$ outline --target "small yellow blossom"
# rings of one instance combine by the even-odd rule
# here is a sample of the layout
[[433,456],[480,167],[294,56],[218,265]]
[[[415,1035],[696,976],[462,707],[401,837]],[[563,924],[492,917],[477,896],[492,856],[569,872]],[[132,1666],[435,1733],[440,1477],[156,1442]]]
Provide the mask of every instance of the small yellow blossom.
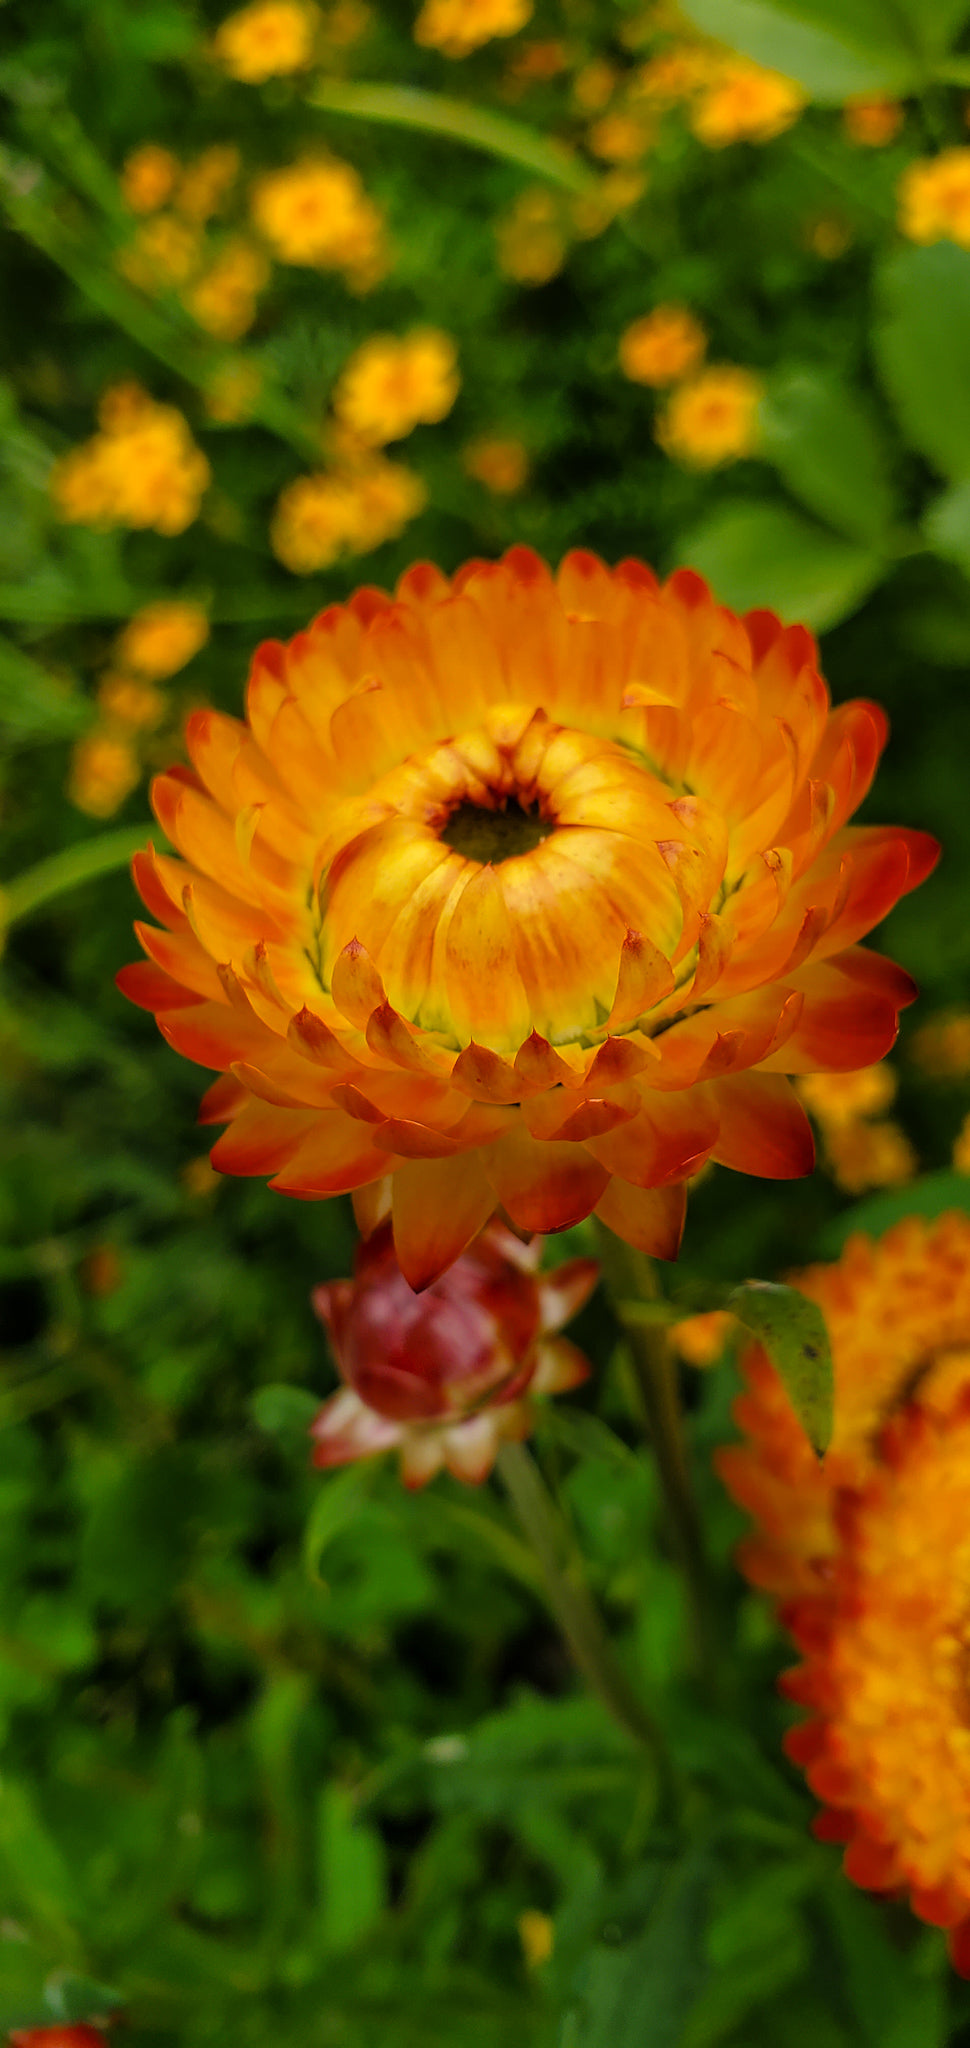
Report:
[[180,1179],[183,1187],[190,1198],[203,1200],[213,1197],[223,1182],[223,1177],[212,1167],[208,1154],[201,1154],[187,1162],[180,1171]]
[[240,359],[235,362],[228,362],[212,373],[207,382],[204,393],[205,408],[210,418],[217,423],[230,425],[245,421],[250,418],[262,388],[262,373],[257,364]]
[[519,491],[527,480],[529,469],[528,454],[522,442],[513,436],[485,435],[468,444],[462,453],[462,462],[465,472],[496,495],[510,495]]
[[518,1915],[517,1926],[525,1961],[530,1969],[540,1968],[552,1955],[554,1944],[554,1924],[550,1916],[536,1909],[527,1909]]
[[577,72],[573,82],[572,95],[575,104],[583,113],[592,114],[601,112],[606,106],[618,82],[618,75],[614,66],[598,57],[585,65]]
[[757,413],[763,390],[762,380],[749,370],[729,365],[712,365],[675,389],[655,423],[655,436],[667,455],[691,468],[706,469],[752,454],[757,444]]
[[575,197],[571,202],[570,213],[573,228],[581,238],[590,239],[603,233],[616,217],[627,210],[639,200],[646,188],[647,181],[643,170],[628,168],[614,169],[603,176],[593,191]]
[[230,143],[210,147],[184,169],[175,194],[174,205],[180,214],[197,224],[204,224],[219,210],[239,174],[241,159],[239,149]]
[[117,267],[130,282],[146,293],[185,285],[197,270],[202,259],[202,246],[198,232],[194,226],[169,213],[159,213],[141,225],[132,240],[117,253]]
[[673,1326],[670,1331],[670,1340],[678,1355],[686,1362],[698,1368],[708,1367],[720,1359],[735,1325],[735,1318],[727,1311],[715,1310],[689,1317]]
[[49,487],[60,517],[68,522],[99,527],[126,526],[138,529],[149,528],[168,536],[180,533],[198,517],[201,498],[211,479],[209,464],[193,440],[184,416],[174,408],[157,404],[135,384],[125,384],[105,394],[98,412],[103,430],[56,462]]
[[852,246],[853,236],[851,228],[845,219],[835,215],[824,215],[811,218],[806,224],[804,234],[805,243],[811,252],[824,261],[836,261]]
[[150,395],[133,379],[121,381],[106,388],[98,402],[97,415],[99,425],[106,434],[118,434],[126,432],[151,417],[155,404]]
[[353,553],[364,553],[398,536],[423,509],[427,501],[427,492],[422,479],[405,466],[375,454],[352,476],[347,479],[350,489],[347,542]]
[[954,1169],[961,1174],[970,1174],[970,1114],[963,1121],[953,1147],[952,1161]]
[[311,574],[330,566],[342,553],[363,553],[396,536],[423,507],[427,497],[422,481],[405,467],[369,453],[356,470],[324,472],[296,479],[281,492],[272,521],[270,539],[275,555],[295,574]]
[[238,340],[251,326],[256,316],[258,295],[270,279],[270,265],[264,253],[242,237],[234,237],[224,245],[207,271],[185,294],[185,304],[198,324],[219,339],[230,341]]
[[671,108],[687,100],[709,83],[717,71],[719,61],[712,51],[701,45],[684,43],[671,46],[653,56],[634,73],[628,85],[628,96],[635,101],[641,100],[662,110]]
[[106,818],[116,811],[138,783],[141,771],[137,757],[128,740],[103,728],[88,734],[77,743],[73,751],[67,791],[69,799],[78,809],[93,817]]
[[496,225],[496,232],[499,266],[504,273],[520,283],[536,286],[544,285],[561,270],[567,250],[560,208],[555,196],[542,186],[534,186],[523,192],[510,210]]
[[947,238],[964,248],[970,248],[970,147],[947,148],[934,158],[916,160],[907,167],[898,183],[899,225],[902,233],[915,242],[925,245]]
[[438,423],[452,408],[460,387],[454,341],[440,330],[422,329],[403,338],[380,334],[369,337],[345,366],[333,393],[333,409],[339,423],[366,445],[379,446],[407,435],[419,423]]
[[318,18],[316,9],[302,0],[253,0],[251,4],[230,15],[217,30],[212,46],[214,57],[232,77],[244,83],[259,84],[273,77],[290,75],[304,69],[311,63]]
[[796,1083],[796,1089],[806,1108],[825,1128],[842,1127],[859,1119],[879,1115],[891,1105],[897,1090],[896,1075],[886,1061],[857,1070],[821,1073],[803,1076]]
[[164,680],[182,669],[206,643],[209,637],[208,620],[200,607],[189,601],[173,599],[158,601],[145,606],[134,615],[119,637],[114,654],[122,668],[150,681]]
[[687,308],[673,304],[663,304],[634,322],[624,331],[619,344],[619,362],[624,375],[632,381],[656,388],[675,382],[696,369],[704,356],[707,338],[701,325]]
[[368,33],[373,24],[372,9],[362,0],[336,0],[336,4],[331,7],[322,25],[322,34],[328,44],[335,49],[343,49],[351,47]]
[[492,39],[515,35],[532,16],[534,0],[425,0],[413,31],[418,45],[439,49],[447,57],[460,59]]
[[150,214],[165,204],[173,191],[180,167],[177,159],[170,151],[155,143],[147,143],[130,153],[123,164],[120,181],[122,199],[129,210],[138,214]]
[[545,82],[558,75],[569,66],[569,56],[565,45],[558,39],[529,40],[521,46],[510,57],[506,78],[522,85]]
[[910,1042],[909,1051],[915,1062],[930,1076],[941,1079],[958,1079],[970,1074],[970,1012],[956,1011],[931,1018],[915,1032]]
[[152,730],[160,724],[166,712],[166,699],[153,683],[119,673],[109,673],[102,679],[97,692],[98,705],[104,719],[109,724],[126,728],[131,731]]
[[607,162],[626,164],[639,162],[647,152],[654,138],[654,131],[646,118],[633,112],[616,109],[606,113],[589,130],[587,140],[592,153]]
[[719,70],[694,103],[689,121],[694,134],[707,148],[720,148],[740,140],[764,144],[785,132],[799,118],[805,103],[805,94],[794,81],[742,58],[724,58]]
[[895,139],[905,121],[905,108],[897,101],[883,95],[860,95],[848,99],[843,110],[843,126],[847,138],[858,146],[876,148],[883,147]]
[[899,1126],[890,1121],[869,1122],[857,1119],[841,1125],[828,1126],[825,1136],[825,1165],[835,1180],[846,1192],[857,1194],[874,1187],[895,1187],[906,1185],[918,1172],[918,1161],[912,1146]]
[[363,287],[378,280],[386,263],[383,220],[380,211],[368,197],[355,170],[343,162],[326,158],[305,157],[292,165],[258,178],[252,190],[252,212],[255,225],[279,260],[296,265],[341,270]]

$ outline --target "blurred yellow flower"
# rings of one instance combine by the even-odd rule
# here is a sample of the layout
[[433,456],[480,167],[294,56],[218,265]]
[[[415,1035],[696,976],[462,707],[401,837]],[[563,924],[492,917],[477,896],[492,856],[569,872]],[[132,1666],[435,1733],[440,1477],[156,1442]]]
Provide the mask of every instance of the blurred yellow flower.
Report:
[[572,201],[570,211],[572,224],[579,237],[590,239],[604,232],[614,219],[637,202],[646,188],[646,176],[642,170],[627,167],[606,172],[593,191],[576,196]]
[[403,466],[371,453],[357,470],[324,472],[295,479],[280,495],[269,534],[274,553],[294,574],[311,574],[331,565],[342,553],[363,553],[398,535],[423,507],[427,498],[422,480]]
[[910,239],[923,245],[947,238],[964,248],[970,248],[970,146],[945,149],[936,157],[914,161],[904,171],[897,187],[900,230]]
[[762,380],[748,369],[727,365],[713,365],[673,391],[655,424],[656,439],[667,454],[689,467],[705,469],[752,454],[757,444],[757,412],[763,391]]
[[883,95],[860,95],[848,99],[843,110],[843,126],[847,138],[858,146],[876,148],[883,147],[895,139],[905,121],[905,108],[898,101]]
[[590,128],[587,138],[588,145],[593,154],[608,162],[623,163],[638,163],[647,152],[654,138],[654,132],[647,119],[632,112],[616,109],[605,114]]
[[688,309],[677,304],[663,304],[634,322],[624,331],[619,344],[619,360],[622,371],[631,381],[658,388],[681,379],[699,365],[705,352],[707,339],[704,329]]
[[338,49],[348,48],[361,39],[371,28],[373,19],[372,12],[364,0],[337,0],[326,15],[322,27],[322,34],[331,47]]
[[517,1926],[524,1958],[530,1970],[540,1967],[551,1957],[554,1945],[554,1924],[550,1916],[536,1909],[526,1909],[518,1915]]
[[229,341],[238,340],[253,323],[257,310],[257,296],[270,280],[270,265],[263,252],[241,237],[234,237],[223,246],[206,272],[185,294],[185,304],[199,325],[218,338]]
[[813,217],[805,224],[804,237],[806,246],[823,261],[834,261],[841,257],[852,244],[853,234],[848,222],[834,214]]
[[125,204],[131,211],[140,214],[149,214],[164,205],[173,191],[180,167],[177,159],[168,149],[153,143],[146,143],[128,155],[123,165],[120,180],[121,194]]
[[693,133],[707,148],[720,148],[738,140],[765,143],[784,133],[799,117],[805,104],[805,94],[794,81],[742,58],[726,57],[710,82],[704,87],[692,108],[690,122]]
[[560,207],[554,195],[543,186],[534,186],[523,192],[510,210],[495,226],[500,270],[518,282],[536,286],[546,283],[561,270],[568,246],[562,227]]
[[868,1122],[858,1118],[841,1124],[830,1124],[825,1131],[825,1164],[835,1180],[845,1191],[855,1194],[871,1188],[903,1186],[918,1172],[918,1161],[912,1146],[899,1126],[890,1121]]
[[376,447],[408,435],[418,423],[438,423],[453,407],[460,387],[455,343],[445,332],[430,328],[417,330],[405,337],[377,334],[368,338],[356,351],[340,375],[333,394],[333,408],[338,422],[363,444]]
[[690,98],[711,80],[718,68],[719,61],[714,52],[701,45],[684,43],[673,45],[653,56],[633,74],[628,87],[628,95],[635,100],[643,100],[662,109],[671,108]]
[[521,45],[510,57],[506,79],[521,85],[547,81],[558,75],[569,66],[569,56],[565,45],[558,39],[531,40]]
[[177,211],[195,223],[204,224],[220,207],[238,176],[241,164],[240,152],[234,144],[211,145],[185,168],[179,181],[174,200]]
[[495,495],[512,495],[522,488],[528,477],[529,463],[527,452],[522,442],[514,436],[484,435],[468,444],[462,453],[462,465],[467,473]]
[[212,46],[214,56],[230,75],[241,82],[256,84],[305,69],[311,63],[318,20],[317,9],[301,0],[253,0],[251,4],[227,17],[216,32]]
[[413,31],[415,39],[422,46],[439,49],[446,57],[462,58],[491,39],[515,35],[532,16],[534,0],[425,0]]
[[931,1018],[914,1033],[909,1046],[910,1055],[927,1074],[935,1078],[951,1079],[962,1078],[970,1072],[970,1011],[957,1011]]
[[809,1112],[826,1128],[844,1126],[858,1119],[880,1114],[892,1104],[897,1088],[896,1076],[886,1061],[863,1068],[850,1071],[820,1073],[803,1076],[796,1083],[796,1090]]
[[723,1354],[729,1337],[736,1325],[734,1317],[728,1311],[714,1310],[690,1317],[671,1327],[670,1340],[678,1355],[687,1363],[699,1368],[707,1367],[717,1362]]
[[381,455],[373,455],[348,481],[351,497],[348,532],[348,546],[352,552],[364,553],[399,535],[411,520],[423,510],[427,500],[427,492],[422,479],[404,465],[389,460]]
[[963,1174],[970,1174],[970,1114],[963,1121],[953,1147],[952,1162],[956,1171]]
[[572,96],[575,104],[581,111],[591,114],[601,112],[609,101],[618,82],[618,75],[615,67],[602,58],[596,58],[584,65],[577,73],[573,81]]
[[201,607],[189,601],[173,599],[157,601],[141,608],[127,624],[116,643],[115,656],[121,667],[151,681],[166,679],[184,667],[209,639],[209,623]]
[[211,474],[207,460],[195,444],[184,416],[173,407],[158,405],[136,385],[126,384],[106,394],[98,413],[103,430],[56,462],[50,480],[51,495],[60,517],[69,522],[101,527],[122,526],[152,529],[166,535],[178,534],[194,521]]
[[166,701],[163,695],[152,683],[122,674],[108,673],[102,680],[98,688],[97,701],[104,719],[110,724],[127,728],[133,731],[153,729],[162,722],[166,708]]
[[74,806],[90,816],[104,818],[112,815],[139,782],[141,772],[136,754],[127,739],[106,730],[96,730],[78,741],[73,751],[67,790],[68,797]]
[[133,284],[146,293],[184,285],[198,269],[202,258],[202,244],[198,230],[194,226],[170,213],[159,213],[140,225],[131,241],[119,251],[116,260],[119,271]]
[[257,364],[241,359],[236,362],[228,362],[212,373],[207,382],[203,395],[206,410],[211,419],[221,424],[235,424],[250,418],[262,387],[262,373]]
[[292,165],[259,177],[252,188],[252,213],[255,225],[279,260],[292,264],[341,270],[362,287],[377,281],[385,265],[383,216],[368,196],[355,169],[336,159],[305,157]]

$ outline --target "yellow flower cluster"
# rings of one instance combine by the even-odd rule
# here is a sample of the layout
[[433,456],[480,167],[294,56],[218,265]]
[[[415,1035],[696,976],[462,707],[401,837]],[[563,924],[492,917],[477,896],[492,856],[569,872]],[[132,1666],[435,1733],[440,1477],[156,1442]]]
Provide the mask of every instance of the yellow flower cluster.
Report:
[[916,160],[906,168],[898,184],[899,224],[902,233],[914,242],[926,245],[946,238],[970,250],[970,147],[960,146],[944,150],[934,158]]
[[146,143],[130,154],[123,165],[120,180],[121,197],[129,210],[138,214],[152,213],[167,202],[175,187],[180,171],[179,161],[170,151],[158,144]]
[[364,292],[378,282],[388,268],[383,217],[378,207],[369,199],[354,168],[330,157],[307,156],[290,165],[259,177],[251,190],[252,221],[278,260],[294,265],[341,271],[352,288]]
[[462,463],[466,473],[495,495],[502,496],[515,494],[523,487],[529,475],[529,458],[523,443],[515,436],[484,435],[466,445],[462,455]]
[[[224,205],[240,168],[239,151],[232,145],[214,145],[182,169],[172,155],[149,143],[126,160],[121,177],[122,194],[131,209],[145,215],[130,241],[118,252],[117,266],[128,281],[150,296],[162,289],[175,290],[198,324],[217,338],[234,341],[248,331],[256,316],[258,297],[270,279],[270,266],[263,251],[237,233],[212,248],[205,242],[205,224]],[[171,196],[172,210],[159,210]]]
[[184,302],[198,324],[215,337],[234,342],[250,329],[255,318],[259,294],[270,281],[270,265],[264,252],[237,235],[225,243],[206,272],[184,295]]
[[497,252],[500,269],[517,282],[533,286],[545,284],[561,270],[568,248],[561,203],[546,186],[534,186],[526,189],[496,225]]
[[445,332],[431,328],[418,330],[402,338],[387,334],[373,334],[359,347],[342,372],[333,395],[333,409],[340,426],[361,444],[375,448],[408,435],[418,423],[436,424],[450,412],[460,387],[455,343]]
[[732,365],[711,365],[673,391],[655,422],[655,438],[666,453],[689,468],[708,469],[751,455],[757,447],[758,408],[763,394],[763,382],[752,370]]
[[50,489],[59,516],[67,522],[106,528],[118,526],[153,530],[168,536],[181,533],[196,519],[211,474],[208,462],[195,443],[184,416],[174,407],[158,404],[139,386],[133,383],[113,387],[104,395],[99,408],[99,432],[63,457],[52,470]]
[[424,0],[414,31],[415,40],[422,46],[438,49],[448,58],[462,58],[492,39],[511,36],[517,33],[532,16],[534,0]]
[[273,77],[290,75],[308,67],[312,61],[319,16],[316,8],[302,0],[252,0],[252,4],[245,6],[225,19],[213,38],[212,52],[217,62],[234,78],[244,83],[259,84]]
[[140,146],[125,159],[119,180],[122,199],[129,210],[142,216],[156,213],[170,201],[177,215],[196,224],[203,224],[221,208],[238,176],[241,162],[239,150],[232,144],[213,144],[184,166],[170,150],[150,141]]
[[706,335],[700,324],[687,308],[673,304],[662,304],[627,327],[620,339],[619,358],[624,375],[631,381],[658,388],[679,381],[698,367],[706,351]]
[[180,600],[161,600],[143,608],[132,617],[120,636],[115,649],[115,659],[123,669],[137,676],[155,682],[168,678],[180,671],[209,640],[209,623],[203,610],[192,602]]
[[691,110],[690,125],[695,136],[708,148],[720,148],[741,140],[763,144],[784,133],[799,117],[805,104],[805,93],[791,80],[740,57],[725,57],[696,97]]
[[917,1157],[904,1133],[896,1123],[883,1116],[896,1095],[896,1076],[885,1062],[859,1070],[806,1076],[796,1084],[800,1097],[818,1125],[823,1141],[823,1163],[836,1181],[846,1192],[857,1194],[873,1187],[899,1187],[913,1178],[918,1169]]
[[422,480],[407,468],[374,453],[354,467],[299,477],[286,487],[279,498],[271,527],[271,545],[279,560],[295,574],[311,574],[331,565],[341,554],[362,554],[397,536],[424,507],[426,494]]
[[142,768],[138,745],[139,735],[151,734],[163,721],[168,705],[157,684],[179,671],[208,640],[209,628],[205,614],[197,605],[179,600],[161,600],[138,611],[116,639],[109,668],[102,675],[97,692],[99,723],[74,746],[68,780],[69,801],[88,815],[101,818],[112,816],[140,780]]

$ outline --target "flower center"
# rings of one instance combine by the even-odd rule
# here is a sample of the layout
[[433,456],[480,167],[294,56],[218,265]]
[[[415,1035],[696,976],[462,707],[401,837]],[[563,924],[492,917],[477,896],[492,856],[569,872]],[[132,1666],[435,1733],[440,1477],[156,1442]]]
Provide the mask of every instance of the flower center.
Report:
[[464,857],[484,865],[495,865],[533,851],[548,837],[553,827],[542,815],[537,805],[524,805],[521,801],[503,802],[499,808],[486,808],[466,799],[453,810],[439,836],[446,845]]

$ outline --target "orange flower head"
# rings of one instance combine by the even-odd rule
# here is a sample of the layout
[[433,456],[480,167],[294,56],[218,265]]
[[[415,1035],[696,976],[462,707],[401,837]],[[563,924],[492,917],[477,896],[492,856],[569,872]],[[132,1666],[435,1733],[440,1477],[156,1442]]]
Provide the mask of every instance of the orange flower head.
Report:
[[216,32],[212,47],[215,58],[233,78],[246,83],[263,83],[273,77],[290,75],[305,68],[311,63],[318,20],[317,9],[305,0],[252,0],[249,4],[226,18]]
[[184,302],[198,324],[217,338],[228,341],[238,340],[251,327],[256,316],[258,295],[270,280],[270,264],[264,253],[241,237],[234,237],[224,245],[208,269],[185,294]]
[[209,640],[209,625],[205,613],[200,606],[186,600],[166,599],[143,606],[131,619],[120,635],[115,647],[115,655],[122,667],[152,681],[163,680],[178,672]]
[[607,162],[618,164],[638,164],[647,153],[653,140],[653,131],[648,118],[630,111],[617,108],[609,111],[591,126],[587,138],[588,145],[593,154]]
[[904,170],[898,186],[899,226],[902,233],[915,243],[930,244],[946,238],[964,248],[970,248],[970,147],[960,146],[943,150],[934,158],[916,160]]
[[571,1343],[553,1334],[578,1311],[597,1283],[597,1262],[579,1258],[545,1275],[539,1273],[540,1240],[524,1244],[501,1224],[492,1222],[445,1274],[422,1294],[413,1293],[397,1265],[390,1227],[381,1227],[358,1249],[354,1279],[315,1289],[312,1304],[329,1332],[344,1388],[323,1405],[312,1427],[315,1465],[332,1466],[398,1446],[404,1482],[421,1487],[443,1464],[457,1477],[476,1484],[488,1476],[502,1437],[524,1438],[531,1428],[531,1394],[564,1391],[588,1377],[589,1364]]
[[202,247],[197,227],[171,213],[162,212],[141,223],[132,240],[118,254],[117,265],[122,274],[142,291],[151,294],[185,284],[197,271],[202,259]]
[[938,1079],[960,1079],[970,1073],[970,1011],[954,1011],[932,1017],[913,1034],[909,1048],[912,1058],[928,1076]]
[[711,365],[673,391],[655,422],[655,437],[666,453],[689,468],[708,469],[753,454],[757,445],[757,415],[764,388],[761,379],[745,368],[726,365]]
[[110,724],[133,731],[151,731],[161,723],[166,711],[166,700],[155,685],[140,678],[112,672],[103,677],[98,687],[97,702],[102,715]]
[[664,304],[626,327],[619,344],[619,361],[624,375],[632,381],[656,388],[676,382],[696,369],[705,355],[706,334],[692,313],[682,306]]
[[905,120],[905,109],[898,101],[884,95],[866,96],[851,97],[846,103],[843,112],[843,125],[847,138],[857,146],[875,148],[886,146],[896,138]]
[[438,49],[448,58],[462,58],[492,39],[514,35],[527,23],[533,13],[533,0],[424,0],[414,30],[414,38],[419,45]]
[[172,535],[182,532],[198,515],[201,498],[210,480],[209,464],[194,442],[185,419],[175,408],[158,405],[136,385],[119,386],[106,393],[99,408],[100,432],[62,457],[55,465],[50,478],[50,492],[62,520],[102,527],[121,525]]
[[78,741],[73,751],[67,793],[75,807],[91,817],[105,818],[113,815],[138,783],[141,773],[137,757],[126,734],[102,727],[91,732]]
[[220,1170],[272,1175],[275,1188],[309,1199],[356,1188],[363,1209],[389,1177],[398,1260],[412,1287],[439,1275],[500,1206],[523,1232],[558,1230],[595,1213],[636,1246],[671,1257],[681,1232],[685,1183],[707,1159],[772,1178],[811,1170],[810,1127],[785,1075],[868,1064],[886,1053],[914,985],[898,968],[856,943],[934,863],[936,845],[920,832],[847,824],[869,786],[887,729],[879,708],[860,701],[831,710],[810,634],[759,611],[742,620],[716,604],[699,576],[681,570],[664,587],[637,561],[610,571],[588,553],[569,554],[555,576],[529,549],[515,548],[499,563],[473,561],[450,580],[426,564],[408,571],[393,599],[368,588],[324,613],[288,646],[268,642],[253,659],[246,723],[202,710],[187,725],[192,768],[155,781],[156,816],[183,859],[147,852],[134,863],[139,890],[164,928],[137,927],[149,961],[122,973],[124,991],[153,1010],[175,1048],[221,1073],[202,1114],[231,1126],[212,1153]]
[[529,476],[529,461],[527,452],[522,442],[515,436],[485,435],[465,446],[462,456],[462,465],[467,473],[495,495],[511,495],[522,489]]
[[741,140],[763,144],[782,134],[798,120],[805,103],[805,94],[794,81],[743,58],[725,58],[692,106],[690,124],[694,134],[707,148],[720,148]]
[[861,1119],[830,1127],[826,1130],[823,1154],[824,1165],[840,1187],[856,1195],[870,1188],[902,1186],[915,1177],[919,1169],[919,1161],[910,1142],[901,1128],[890,1120],[870,1122]]
[[805,1106],[824,1128],[841,1128],[881,1112],[890,1106],[896,1094],[896,1076],[887,1064],[880,1063],[854,1072],[822,1073],[806,1077],[798,1083],[798,1092]]
[[735,1407],[747,1443],[720,1453],[719,1465],[731,1491],[754,1514],[759,1533],[741,1555],[747,1575],[776,1594],[803,1661],[782,1683],[810,1717],[785,1742],[825,1809],[815,1824],[820,1836],[845,1843],[845,1871],[857,1884],[880,1891],[908,1891],[916,1914],[947,1929],[955,1966],[970,1975],[970,1736],[965,1679],[970,1632],[970,1565],[966,1513],[970,1471],[970,1218],[952,1214],[930,1225],[910,1218],[877,1243],[856,1237],[836,1266],[813,1269],[799,1283],[824,1309],[831,1334],[836,1378],[836,1423],[833,1447],[820,1467],[757,1346],[745,1356],[748,1390]]
[[439,423],[452,408],[460,387],[455,343],[443,331],[428,328],[401,337],[376,333],[363,342],[345,367],[334,390],[334,410],[339,423],[362,443],[376,447],[409,434],[418,423]]
[[174,189],[180,168],[177,158],[168,150],[158,144],[146,143],[133,152],[125,159],[120,178],[121,197],[129,210],[138,214],[149,214],[164,206]]
[[252,188],[251,202],[253,222],[278,260],[289,264],[344,271],[349,282],[364,290],[378,279],[386,265],[382,214],[366,194],[355,169],[339,160],[306,156],[289,166],[261,175]]
[[734,1318],[728,1311],[714,1310],[692,1316],[673,1326],[670,1331],[670,1340],[677,1354],[687,1363],[699,1368],[709,1367],[722,1358],[729,1339],[736,1326]]
[[219,211],[239,173],[241,165],[240,152],[234,144],[215,144],[203,151],[200,156],[186,166],[179,181],[174,202],[178,212],[195,223],[203,224]]

